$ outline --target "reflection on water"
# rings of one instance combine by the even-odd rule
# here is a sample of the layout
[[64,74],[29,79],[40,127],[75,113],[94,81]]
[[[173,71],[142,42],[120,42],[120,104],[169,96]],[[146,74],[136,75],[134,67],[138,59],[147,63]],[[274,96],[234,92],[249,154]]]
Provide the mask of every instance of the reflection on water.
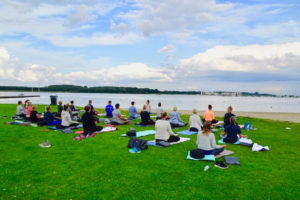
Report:
[[[145,94],[106,94],[84,93],[44,93],[40,93],[41,97],[37,98],[31,98],[31,101],[35,104],[50,104],[50,95],[57,95],[59,100],[61,100],[65,103],[74,100],[77,106],[83,106],[87,104],[89,99],[93,100],[93,106],[104,108],[108,100],[112,100],[113,104],[120,103],[120,108],[128,108],[131,101],[135,101],[137,109],[141,109],[147,99],[151,101],[152,108],[156,108],[158,102],[161,102],[164,109],[171,109],[175,106],[177,106],[179,110],[191,110],[196,107],[199,110],[206,110],[208,104],[212,104],[215,111],[225,111],[229,105],[233,106],[235,111],[262,112],[296,112],[300,113],[300,98],[289,98],[267,97],[233,97],[213,96],[191,95],[167,95]],[[0,99],[0,103],[15,103],[20,99]],[[13,95],[19,95],[21,92],[0,92],[0,96]],[[30,92],[23,92],[24,95],[30,95]]]

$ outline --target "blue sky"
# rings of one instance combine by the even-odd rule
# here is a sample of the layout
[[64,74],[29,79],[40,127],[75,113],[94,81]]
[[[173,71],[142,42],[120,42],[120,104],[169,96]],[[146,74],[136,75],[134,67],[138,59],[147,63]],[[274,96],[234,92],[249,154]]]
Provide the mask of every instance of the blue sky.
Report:
[[34,0],[4,0],[0,6],[0,85],[25,85],[76,84],[80,85],[97,86],[105,85],[147,87],[163,90],[199,90],[210,91],[214,90],[264,92],[279,94],[300,94],[300,1],[294,0],[281,1],[273,0],[232,1],[220,0],[167,0],[163,1],[157,0],[46,0],[42,1]]

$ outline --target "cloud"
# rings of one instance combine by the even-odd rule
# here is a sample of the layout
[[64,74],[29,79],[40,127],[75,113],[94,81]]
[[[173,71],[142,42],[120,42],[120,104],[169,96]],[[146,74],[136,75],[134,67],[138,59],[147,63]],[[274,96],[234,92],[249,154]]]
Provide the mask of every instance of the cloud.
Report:
[[171,53],[175,51],[176,49],[176,47],[174,45],[170,44],[168,45],[167,45],[158,50],[158,53]]
[[56,67],[50,66],[46,66],[34,64],[25,64],[21,62],[16,58],[12,58],[4,47],[0,47],[0,79],[20,82],[33,83],[51,84],[64,83],[80,84],[87,83],[95,83],[100,85],[104,83],[114,83],[120,81],[128,81],[137,83],[141,81],[146,82],[172,82],[175,75],[174,71],[170,69],[164,68],[159,68],[159,69],[150,67],[143,63],[131,63],[124,65],[120,65],[106,69],[104,67],[103,69],[80,71],[61,73]]
[[195,55],[190,58],[180,60],[178,65],[180,70],[184,71],[188,67],[190,70],[185,75],[192,75],[196,72],[203,73],[214,70],[218,71],[251,72],[278,72],[278,73],[289,70],[291,71],[296,69],[299,65],[300,61],[300,42],[295,42],[293,43],[278,44],[268,45],[258,45],[236,46],[232,45],[224,46],[217,46],[207,50],[205,52]]

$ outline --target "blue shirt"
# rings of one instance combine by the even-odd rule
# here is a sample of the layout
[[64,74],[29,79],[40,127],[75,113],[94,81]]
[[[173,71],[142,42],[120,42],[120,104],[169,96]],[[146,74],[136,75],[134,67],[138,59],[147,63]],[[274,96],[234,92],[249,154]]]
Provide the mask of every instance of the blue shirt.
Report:
[[53,122],[55,119],[55,118],[51,112],[48,111],[44,113],[44,118],[43,119],[46,124]]
[[237,135],[240,134],[241,134],[241,130],[239,126],[234,124],[230,124],[226,126],[225,127],[225,131],[227,134],[226,138],[227,137],[228,138],[232,138],[237,140]]
[[137,110],[134,106],[131,106],[129,109],[129,116],[131,117],[135,117]]
[[108,104],[105,109],[106,111],[106,116],[111,117],[112,117],[112,113],[114,109],[112,105]]

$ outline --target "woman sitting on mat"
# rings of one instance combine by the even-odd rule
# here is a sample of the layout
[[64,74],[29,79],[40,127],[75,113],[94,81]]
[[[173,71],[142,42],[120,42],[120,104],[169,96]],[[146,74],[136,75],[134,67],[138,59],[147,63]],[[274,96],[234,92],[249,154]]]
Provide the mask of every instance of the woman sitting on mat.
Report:
[[218,120],[215,119],[214,112],[212,110],[212,105],[208,105],[208,111],[206,111],[203,118],[203,122],[207,122],[205,121],[211,122],[211,124],[215,124],[218,123]]
[[51,112],[51,106],[49,105],[47,106],[46,107],[46,111],[45,111],[43,120],[45,124],[50,126],[51,125],[56,125],[61,124],[61,120],[58,119],[54,117],[54,116]]
[[37,107],[35,104],[32,108],[32,110],[30,114],[30,120],[32,123],[36,123],[41,122],[43,121],[43,117],[41,117],[37,111]]
[[190,116],[189,121],[190,127],[189,131],[197,132],[202,130],[202,126],[203,126],[199,115],[197,115],[197,110],[195,109],[193,109],[193,115]]
[[23,104],[22,101],[18,101],[18,103],[16,115],[17,116],[24,118],[26,117],[26,113],[24,107],[21,105]]
[[227,112],[224,116],[224,127],[225,127],[230,124],[230,119],[232,116],[236,116],[232,113],[232,109],[233,110],[231,106],[230,105],[227,109]]
[[145,104],[143,107],[143,109],[140,114],[141,116],[141,121],[140,125],[153,125],[156,123],[152,120],[151,120],[149,112],[145,109],[147,109]]
[[29,100],[29,102],[27,102],[27,105],[25,110],[26,112],[26,118],[30,118],[30,114],[32,110],[32,104]]
[[226,143],[234,143],[238,141],[238,139],[237,135],[241,136],[240,137],[240,138],[244,137],[248,137],[241,134],[241,130],[239,125],[237,125],[236,121],[236,117],[234,116],[233,115],[230,119],[230,124],[226,126],[225,127],[225,133],[221,134],[221,135],[225,137],[223,140]]
[[94,117],[91,113],[91,109],[90,105],[86,105],[84,108],[85,112],[82,117],[83,127],[84,131],[84,135],[87,135],[89,133],[93,133],[97,131],[101,131],[102,129],[102,127],[100,126],[96,126],[94,119]]
[[181,120],[179,112],[177,112],[177,107],[174,107],[172,112],[170,113],[170,117],[169,121],[171,125],[173,128],[176,127],[182,127],[186,125],[186,123]]
[[64,105],[63,111],[61,113],[61,120],[62,120],[61,124],[61,128],[65,128],[77,126],[79,125],[79,123],[75,121],[72,121],[72,119],[70,115],[69,109],[69,105],[67,104],[68,105]]
[[198,133],[197,140],[196,144],[198,145],[198,149],[200,149],[204,151],[205,153],[205,155],[216,155],[224,151],[224,148],[226,148],[226,145],[221,146],[217,145],[216,144],[215,136],[212,132],[211,134],[211,122],[205,122],[203,126],[203,130],[199,132]]
[[150,115],[151,113],[151,109],[150,100],[147,100],[146,103],[146,110]]
[[112,122],[117,124],[119,125],[126,124],[130,123],[128,122],[130,121],[122,117],[121,112],[119,110],[120,104],[116,104],[115,106],[115,110],[113,112],[113,117]]
[[161,119],[156,121],[155,126],[156,133],[155,134],[155,139],[156,143],[161,141],[172,142],[176,142],[180,140],[180,137],[178,137],[178,134],[174,134],[171,127],[170,123],[167,121],[168,117],[167,113],[165,112],[164,111],[161,115]]

